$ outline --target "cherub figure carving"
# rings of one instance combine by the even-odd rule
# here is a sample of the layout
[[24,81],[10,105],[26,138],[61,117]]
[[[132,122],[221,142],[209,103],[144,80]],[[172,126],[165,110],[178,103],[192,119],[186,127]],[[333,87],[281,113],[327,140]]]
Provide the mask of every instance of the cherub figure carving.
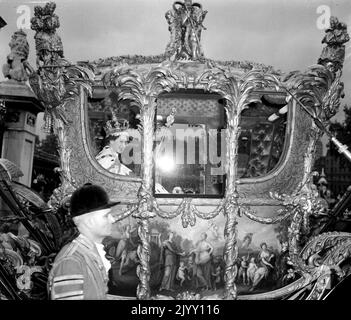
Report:
[[169,30],[171,33],[171,39],[166,49],[166,55],[170,57],[175,57],[175,59],[192,60],[199,60],[204,56],[201,44],[201,35],[202,29],[206,29],[203,25],[203,21],[208,11],[202,9],[202,5],[198,3],[192,3],[192,0],[186,0],[183,2],[177,1],[173,3],[173,8],[166,12],[165,16],[169,26]]

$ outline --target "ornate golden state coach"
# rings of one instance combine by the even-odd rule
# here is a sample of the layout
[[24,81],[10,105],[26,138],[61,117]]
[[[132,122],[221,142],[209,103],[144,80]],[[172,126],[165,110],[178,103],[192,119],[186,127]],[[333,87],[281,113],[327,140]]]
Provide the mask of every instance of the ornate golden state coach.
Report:
[[[343,85],[340,80],[345,52],[344,43],[349,40],[344,24],[332,17],[323,42],[325,46],[316,64],[306,69],[285,74],[263,65],[249,62],[215,61],[206,58],[201,47],[202,24],[207,12],[200,5],[191,1],[176,2],[166,15],[171,37],[164,54],[157,56],[124,56],[74,64],[64,59],[62,42],[56,31],[59,25],[53,2],[37,9],[31,27],[36,31],[37,70],[31,69],[30,84],[37,96],[44,104],[46,125],[56,133],[59,140],[62,177],[62,186],[53,193],[50,204],[56,210],[65,203],[74,189],[88,181],[104,186],[112,199],[122,201],[114,236],[106,241],[107,251],[113,262],[110,292],[121,298],[154,299],[324,299],[333,287],[348,275],[351,234],[344,232],[320,232],[319,220],[328,216],[328,211],[313,182],[313,166],[316,143],[328,127],[328,121],[337,112],[343,92]],[[133,139],[115,160],[130,170],[115,173],[99,163],[96,156],[103,151],[108,129],[126,130]],[[164,263],[164,246],[167,241],[173,244],[174,263],[171,267]],[[105,152],[102,157],[113,157]]]

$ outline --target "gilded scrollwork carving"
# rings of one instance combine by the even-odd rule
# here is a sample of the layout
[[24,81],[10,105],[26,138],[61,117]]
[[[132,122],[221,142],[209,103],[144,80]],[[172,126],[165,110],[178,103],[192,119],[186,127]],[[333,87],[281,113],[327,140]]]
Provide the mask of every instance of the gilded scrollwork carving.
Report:
[[339,278],[339,279],[343,278],[346,274],[346,272],[342,270],[340,266],[344,261],[350,257],[351,253],[351,240],[347,238],[347,240],[332,247],[330,251],[328,252],[326,256],[322,261],[323,265],[331,266],[329,267],[334,270]]
[[137,218],[138,228],[138,233],[140,240],[141,244],[139,244],[137,250],[137,254],[139,258],[140,263],[137,267],[137,275],[140,281],[137,288],[137,295],[138,299],[145,300],[150,298],[150,288],[149,284],[150,276],[150,268],[149,264],[150,256],[150,244],[149,240],[150,236],[149,227],[149,219],[154,217],[156,215],[152,210],[152,196],[142,185],[139,191],[139,201],[136,210],[133,214],[133,218]]
[[286,218],[291,216],[291,223],[288,229],[289,249],[289,256],[295,267],[302,271],[303,271],[303,267],[301,265],[300,257],[301,247],[304,245],[305,241],[304,237],[309,233],[309,216],[315,214],[323,209],[322,204],[319,202],[318,193],[312,186],[310,179],[302,185],[300,190],[291,196],[287,195],[274,195],[275,198],[281,199],[284,206],[283,212],[287,212]]
[[184,199],[183,204],[184,202],[184,208],[181,209],[182,213],[181,219],[183,228],[186,228],[188,225],[193,226],[195,225],[196,221],[196,217],[194,212],[193,211],[193,206],[191,206],[191,199]]
[[221,96],[229,102],[227,107],[230,108],[231,113],[238,109],[239,113],[245,109],[250,103],[259,101],[258,100],[257,96],[252,95],[253,91],[269,87],[272,87],[278,90],[279,80],[274,74],[265,73],[261,70],[253,70],[243,74],[241,77],[235,77],[229,70],[217,65],[217,66],[206,70],[196,78],[195,83],[203,83],[206,91],[219,93]]
[[204,56],[203,50],[201,44],[201,34],[203,29],[207,29],[202,25],[208,11],[202,9],[202,5],[199,3],[193,3],[192,0],[185,0],[184,2],[178,1],[174,2],[172,9],[166,12],[165,16],[169,26],[169,30],[171,34],[171,38],[165,51],[166,57],[175,57],[175,59],[196,60],[201,60]]
[[318,300],[322,299],[326,289],[331,289],[331,276],[334,272],[340,281],[346,274],[340,267],[341,263],[348,259],[351,253],[351,236],[349,233],[333,232],[328,232],[315,237],[311,239],[301,252],[300,257],[304,264],[304,274],[315,275],[316,281],[309,295],[306,299],[309,300]]
[[351,234],[344,232],[328,232],[320,235],[316,236],[309,240],[300,253],[301,259],[304,261],[309,261],[310,257],[314,257],[322,251],[327,249],[329,250],[340,245],[343,245],[351,240]]
[[[167,59],[166,54],[161,54],[157,55],[148,56],[140,55],[124,55],[113,57],[103,58],[90,62],[95,68],[96,72],[94,73],[98,74],[105,73],[101,69],[105,70],[107,66],[111,68],[124,64],[133,65],[154,64],[158,64],[162,63]],[[243,70],[247,72],[247,71],[255,69],[274,74],[278,75],[282,72],[275,70],[273,66],[265,65],[261,63],[249,61],[235,61],[231,60],[227,61],[222,61],[205,58],[204,62],[217,65],[224,67]]]
[[238,270],[235,263],[237,259],[238,255],[237,234],[237,217],[239,213],[239,208],[237,202],[237,194],[235,191],[235,195],[234,199],[228,199],[224,206],[224,214],[226,215],[227,219],[224,231],[225,243],[224,251],[225,271],[225,288],[224,299],[228,300],[232,300],[237,298],[237,290],[235,282],[236,275]]
[[331,271],[329,267],[325,266],[323,266],[322,274],[319,276],[310,293],[306,299],[307,300],[320,300],[327,289],[330,288],[331,276]]
[[113,215],[116,221],[121,221],[132,215],[137,209],[138,206],[135,204],[129,204],[131,205],[127,205],[126,209],[119,213]]
[[323,127],[326,126],[328,120],[335,115],[338,110],[340,103],[341,88],[340,81],[341,72],[339,70],[335,75],[322,65],[313,65],[304,72],[293,72],[289,74],[282,79],[283,87],[293,99],[297,101],[302,108],[317,122],[316,124]]
[[[336,114],[340,105],[340,98],[343,97],[343,84],[340,80],[342,70],[330,71],[329,68],[321,65],[318,65],[311,67],[303,74],[294,73],[287,76],[288,80],[287,85],[284,89],[288,92],[291,98],[295,100],[298,104],[311,118],[320,131],[327,134],[330,139],[336,146],[339,152],[346,156],[351,162],[351,154],[348,150],[348,147],[339,142],[336,138],[329,130],[329,119]],[[306,90],[296,90],[300,87],[306,88]]]
[[70,195],[71,195],[74,190],[73,185],[69,184],[65,186],[62,183],[61,186],[60,186],[54,190],[52,195],[51,195],[48,203],[56,212],[61,206],[65,206],[67,202],[68,203]]
[[351,236],[349,233],[335,232],[329,232],[317,236],[310,239],[297,256],[297,270],[301,273],[302,277],[305,281],[304,287],[311,284],[312,288],[306,300],[319,300],[323,298],[327,289],[331,289],[331,276],[334,271],[340,281],[347,274],[340,268],[340,264],[350,257],[351,249]]
[[155,217],[155,214],[152,209],[152,197],[151,193],[149,193],[141,187],[139,190],[138,199],[139,199],[137,207],[137,211],[132,215],[136,218],[143,219],[149,219]]
[[140,238],[141,242],[137,249],[137,254],[140,260],[140,262],[137,267],[137,275],[140,281],[137,287],[137,297],[142,300],[146,300],[150,298],[150,288],[149,284],[150,276],[150,268],[149,264],[150,256],[149,230],[149,223],[148,219],[138,219],[138,234]]
[[181,209],[182,211],[184,204],[183,206],[184,199],[182,202],[177,208],[176,210],[172,211],[166,211],[161,209],[156,200],[155,198],[153,201],[153,205],[154,209],[158,216],[159,216],[162,218],[168,219],[172,219],[176,217],[181,214]]
[[160,208],[156,200],[154,198],[154,208],[156,212],[159,216],[163,218],[170,219],[177,217],[179,215],[181,215],[182,225],[186,229],[189,225],[193,227],[196,223],[195,208],[191,203],[191,199],[187,198],[184,198],[181,203],[177,208],[175,211],[168,212],[161,209]]
[[189,198],[184,198],[181,203],[176,210],[172,211],[166,211],[162,210],[156,200],[155,198],[153,201],[154,205],[154,209],[159,216],[163,218],[169,219],[173,219],[179,215],[182,215],[182,222],[184,229],[189,225],[194,226],[196,222],[196,216],[204,220],[208,220],[212,219],[217,216],[223,212],[223,204],[222,206],[223,200],[213,211],[207,212],[203,212],[198,210],[197,206],[191,203],[193,199]]
[[258,216],[256,211],[252,208],[248,206],[244,205],[240,205],[240,213],[244,215],[250,219],[250,220],[263,224],[275,224],[283,221],[289,217],[292,216],[293,212],[287,208],[282,209],[278,209],[275,214],[271,217],[262,217]]

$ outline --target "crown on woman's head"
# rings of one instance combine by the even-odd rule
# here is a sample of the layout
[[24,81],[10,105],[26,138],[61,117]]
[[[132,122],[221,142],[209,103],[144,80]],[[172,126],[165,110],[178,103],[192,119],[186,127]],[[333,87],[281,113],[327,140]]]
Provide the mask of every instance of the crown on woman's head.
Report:
[[105,133],[106,131],[106,137],[113,136],[117,136],[129,129],[129,121],[125,119],[118,119],[116,115],[112,109],[111,111],[112,115],[112,119],[107,121],[104,127]]

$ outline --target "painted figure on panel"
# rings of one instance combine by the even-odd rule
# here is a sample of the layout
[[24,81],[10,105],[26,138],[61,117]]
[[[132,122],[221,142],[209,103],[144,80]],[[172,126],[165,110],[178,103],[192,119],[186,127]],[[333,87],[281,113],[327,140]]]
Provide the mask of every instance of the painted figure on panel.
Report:
[[255,257],[251,257],[247,270],[247,283],[248,285],[252,285],[253,283],[255,273],[258,268],[255,259]]
[[178,260],[179,256],[183,256],[186,254],[183,252],[178,252],[173,241],[174,235],[173,231],[168,233],[168,239],[163,242],[161,250],[161,255],[160,259],[164,266],[164,270],[160,291],[165,290],[173,291],[174,282],[177,270],[177,267],[179,264]]
[[269,251],[266,243],[264,242],[260,244],[261,250],[258,256],[259,263],[259,267],[257,269],[254,274],[252,286],[250,289],[252,291],[258,286],[263,279],[268,278],[269,274],[274,271],[274,267],[271,262],[274,256],[274,254]]
[[197,287],[204,287],[208,289],[212,287],[211,282],[211,274],[212,254],[214,249],[212,245],[208,242],[206,233],[201,233],[201,239],[197,243],[195,249],[190,252],[190,254],[195,253],[196,276],[199,282]]
[[111,261],[111,270],[109,276],[110,280],[109,285],[110,292],[113,294],[120,294],[133,296],[135,293],[136,287],[138,283],[138,279],[136,273],[136,268],[138,263],[137,248],[140,240],[136,230],[135,223],[129,220],[128,221],[115,223],[114,226],[112,236],[107,238],[104,240],[105,250],[107,252],[106,257]]
[[239,279],[238,279],[240,282],[241,280],[244,285],[248,284],[247,272],[248,268],[248,256],[243,256],[240,264],[238,276]]
[[137,245],[133,240],[132,235],[133,232],[136,231],[136,228],[132,228],[128,223],[124,228],[121,239],[118,243],[115,253],[114,257],[116,260],[120,259],[120,262],[119,275],[122,275],[122,271],[124,266],[128,266],[130,261],[132,261],[137,262],[138,260],[136,251]]
[[253,223],[244,217],[241,221],[241,230],[238,237],[238,258],[236,262],[236,266],[238,271],[235,280],[239,294],[252,294],[265,292],[280,288],[294,281],[298,278],[291,261],[289,257],[289,251],[287,235],[287,229],[288,223],[284,222],[279,225],[262,227],[258,224]]
[[[137,267],[140,261],[137,252],[138,245],[140,244],[140,238],[137,231],[136,220],[128,218],[120,222],[115,223],[112,235],[104,240],[105,249],[107,253],[106,257],[110,260],[112,266],[109,276],[109,292],[112,294],[128,296],[135,296],[137,287],[140,281],[137,275]],[[152,286],[161,282],[160,261],[161,249],[159,245],[152,240],[150,244],[151,250],[151,254],[149,262],[151,271],[150,284]]]
[[221,275],[222,269],[220,264],[214,264],[213,271],[211,274],[213,278],[213,289],[216,290],[218,289],[216,288],[220,285],[221,281]]
[[[223,256],[224,239],[220,235],[223,231],[218,229],[218,224],[214,221],[202,221],[193,228],[187,230],[175,222],[171,224],[161,220],[157,219],[150,224],[151,232],[151,239],[152,245],[156,244],[161,251],[159,265],[152,268],[150,284],[152,288],[158,294],[176,296],[186,291],[203,292],[208,294],[215,290],[219,290],[223,288],[224,263]],[[157,248],[153,247],[151,256],[155,254]],[[160,275],[157,280],[156,274]],[[161,238],[166,239],[162,242]]]
[[[210,220],[198,220],[194,227],[183,228],[180,216],[171,221],[167,221],[157,218],[150,223],[151,243],[151,257],[162,257],[156,263],[152,262],[150,284],[155,294],[168,295],[175,297],[179,294],[189,291],[203,295],[222,294],[225,282],[225,264],[223,252],[225,246],[224,229],[224,223],[225,217],[219,216]],[[251,294],[265,292],[279,288],[296,280],[297,275],[289,261],[289,252],[285,232],[285,224],[280,227],[268,226],[263,227],[259,224],[254,224],[244,217],[238,237],[238,258],[236,262],[236,276],[235,281],[239,294]]]
[[184,261],[180,261],[177,273],[176,279],[180,281],[180,286],[182,287],[184,282],[186,279],[190,280],[189,276],[187,274],[187,266],[186,266]]

